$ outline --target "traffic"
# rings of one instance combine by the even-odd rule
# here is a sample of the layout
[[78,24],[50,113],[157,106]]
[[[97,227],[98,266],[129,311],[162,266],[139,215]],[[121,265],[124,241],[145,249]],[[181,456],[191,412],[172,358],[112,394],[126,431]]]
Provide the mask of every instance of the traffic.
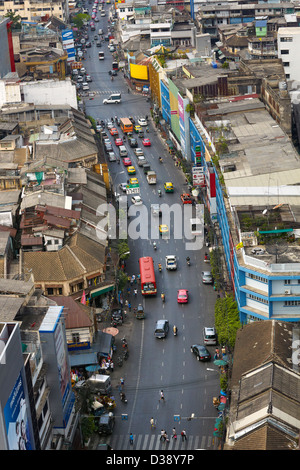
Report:
[[[194,201],[182,172],[176,165],[151,117],[149,100],[130,91],[122,73],[115,66],[116,75],[110,75],[115,58],[109,47],[113,17],[112,6],[102,3],[101,14],[98,24],[103,33],[100,39],[104,59],[98,62],[99,51],[95,41],[85,53],[85,70],[92,80],[89,84],[93,99],[88,95],[84,95],[86,114],[93,117],[110,172],[115,203],[122,196],[127,197],[128,208],[128,241],[130,256],[126,261],[125,271],[130,280],[133,275],[136,282],[123,290],[118,299],[124,306],[116,305],[111,321],[120,332],[116,337],[117,351],[116,357],[121,357],[118,351],[121,335],[126,333],[126,338],[130,347],[130,356],[116,367],[111,375],[113,391],[118,390],[120,373],[125,379],[122,392],[126,394],[126,402],[119,396],[115,397],[116,406],[113,431],[102,442],[108,442],[115,450],[130,448],[129,435],[133,434],[135,448],[146,449],[161,449],[164,444],[159,439],[160,429],[172,429],[175,425],[178,433],[185,427],[188,435],[186,440],[171,441],[167,446],[179,449],[215,448],[216,443],[213,439],[213,425],[216,415],[211,398],[218,393],[218,372],[208,372],[204,364],[213,356],[215,345],[205,343],[203,334],[204,328],[213,327],[216,295],[209,280],[209,265],[204,263],[204,250],[187,250],[185,236],[175,237],[179,224],[172,215],[165,221],[164,207],[178,206],[181,211],[195,209]],[[164,401],[158,400],[159,390],[164,390]],[[155,422],[155,428],[148,429],[151,416]],[[200,347],[208,350],[208,355],[200,355]],[[141,215],[134,218],[131,214],[143,214],[145,208],[148,217]],[[98,9],[93,19],[95,25]],[[135,236],[130,235],[135,226]],[[193,414],[197,419],[189,419]]]

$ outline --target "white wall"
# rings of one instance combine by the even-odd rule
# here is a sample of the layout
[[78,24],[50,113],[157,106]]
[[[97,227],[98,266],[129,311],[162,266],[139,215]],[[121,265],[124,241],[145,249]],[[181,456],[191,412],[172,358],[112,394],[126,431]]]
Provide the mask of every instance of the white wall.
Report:
[[76,88],[68,77],[66,80],[49,80],[35,81],[21,84],[21,88],[24,98],[24,102],[28,103],[32,103],[35,105],[69,105],[77,109]]
[[[300,81],[300,64],[299,60],[300,38],[300,32],[299,28],[290,27],[292,28],[278,28],[278,58],[282,59],[282,62],[289,63],[289,66],[284,66],[285,73],[288,74],[287,80],[293,80]],[[282,54],[282,50],[288,50],[289,54]],[[286,39],[290,39],[290,41],[286,41]],[[280,40],[283,39],[284,41]]]

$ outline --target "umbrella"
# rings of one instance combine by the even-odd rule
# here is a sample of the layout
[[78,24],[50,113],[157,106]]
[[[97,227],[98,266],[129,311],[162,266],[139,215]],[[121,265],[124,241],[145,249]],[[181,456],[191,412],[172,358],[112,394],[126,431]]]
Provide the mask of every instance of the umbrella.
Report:
[[227,365],[227,361],[221,360],[223,359],[216,359],[218,360],[214,360],[214,364],[218,366],[223,366]]
[[92,372],[96,371],[100,369],[100,365],[98,364],[96,365],[90,365],[85,367],[86,370],[90,372]]
[[116,328],[112,327],[107,327],[109,328],[106,328],[102,330],[105,333],[113,335],[111,336],[116,336],[119,332],[120,331]]

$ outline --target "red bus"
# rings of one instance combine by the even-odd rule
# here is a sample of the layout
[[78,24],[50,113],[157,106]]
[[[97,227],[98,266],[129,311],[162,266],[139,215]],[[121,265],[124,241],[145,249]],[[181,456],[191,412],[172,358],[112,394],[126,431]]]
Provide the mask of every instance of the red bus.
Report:
[[157,293],[156,281],[155,278],[154,265],[152,257],[143,257],[139,259],[140,270],[140,274],[141,288],[142,295],[156,295]]

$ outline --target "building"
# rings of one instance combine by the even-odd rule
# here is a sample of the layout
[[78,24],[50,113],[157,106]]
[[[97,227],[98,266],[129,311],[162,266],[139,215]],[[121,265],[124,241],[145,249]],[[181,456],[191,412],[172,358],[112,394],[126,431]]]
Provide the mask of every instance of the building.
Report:
[[13,46],[11,26],[11,21],[7,18],[0,18],[0,27],[1,47],[0,70],[0,78],[2,78],[8,74],[15,71],[14,51]]
[[300,401],[299,390],[300,378],[298,349],[299,341],[299,328],[290,323],[274,321],[267,321],[263,322],[256,322],[245,326],[237,332],[230,384],[231,395],[226,440],[224,450],[266,450],[271,451],[299,449],[299,432],[300,418],[299,407]]
[[42,0],[1,0],[0,5],[0,15],[5,16],[9,12],[15,13],[21,17],[23,21],[38,22],[43,18],[50,18],[51,16],[55,16],[60,19],[64,21],[68,19],[68,2],[64,0],[56,0],[52,1]]
[[286,28],[278,28],[278,56],[282,61],[285,72],[286,80],[299,82],[300,72],[300,68],[298,58],[298,52],[300,45],[300,32],[298,27],[291,27]]

